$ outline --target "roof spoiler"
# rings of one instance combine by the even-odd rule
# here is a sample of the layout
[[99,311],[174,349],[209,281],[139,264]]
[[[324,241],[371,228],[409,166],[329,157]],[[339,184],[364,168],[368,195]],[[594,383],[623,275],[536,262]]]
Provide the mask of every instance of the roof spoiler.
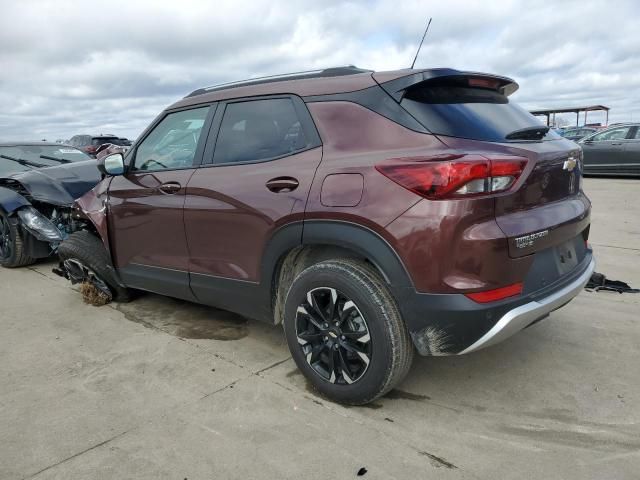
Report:
[[389,81],[383,81],[384,76],[377,73],[373,73],[373,77],[386,92],[399,102],[405,94],[406,90],[417,85],[422,84],[449,79],[457,83],[461,81],[465,81],[471,86],[494,89],[504,95],[508,96],[515,92],[519,87],[515,81],[507,77],[475,72],[460,71],[452,69],[430,69],[418,71]]

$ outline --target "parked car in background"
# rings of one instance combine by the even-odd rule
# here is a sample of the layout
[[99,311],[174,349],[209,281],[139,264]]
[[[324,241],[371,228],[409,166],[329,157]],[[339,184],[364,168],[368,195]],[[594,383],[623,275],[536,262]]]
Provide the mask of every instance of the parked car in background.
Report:
[[74,147],[42,142],[26,143],[0,143],[0,265],[4,267],[17,267],[34,263],[37,259],[50,256],[60,242],[76,229],[77,223],[71,208],[73,201],[95,186],[101,178],[94,159]]
[[69,144],[77,148],[94,157],[98,149],[101,145],[110,143],[111,144],[120,145],[121,141],[120,138],[114,135],[98,135],[94,136],[88,135],[75,135],[69,140]]
[[576,128],[572,128],[564,129],[561,134],[565,138],[569,140],[577,141],[581,139],[598,131],[598,129],[591,127],[580,127]]
[[78,217],[86,219],[85,230],[74,233],[59,246],[60,272],[74,282],[89,282],[110,298],[126,298],[129,287],[216,306],[274,324],[282,323],[293,358],[308,380],[329,399],[350,404],[365,404],[386,393],[401,381],[411,364],[415,348],[422,355],[466,354],[497,343],[543,318],[578,295],[590,277],[595,264],[589,247],[590,203],[581,188],[580,151],[575,143],[561,138],[508,98],[518,85],[506,77],[444,69],[379,72],[347,67],[200,89],[172,105],[156,118],[124,158],[119,152],[99,159],[98,166],[108,177],[78,201]]
[[129,146],[117,145],[109,143],[100,146],[97,150],[95,155],[97,159],[99,159],[106,155],[114,153],[120,153],[124,155],[130,148]]
[[585,175],[599,175],[640,176],[640,124],[630,123],[612,126],[582,139],[579,143],[583,151],[584,171]]

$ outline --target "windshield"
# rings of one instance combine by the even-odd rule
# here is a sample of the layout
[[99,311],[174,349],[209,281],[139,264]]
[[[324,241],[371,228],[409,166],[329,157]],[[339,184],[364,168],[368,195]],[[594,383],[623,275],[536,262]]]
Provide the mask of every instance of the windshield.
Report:
[[[0,146],[0,155],[19,160],[23,160],[48,167],[74,162],[92,159],[83,152],[75,148],[67,146],[43,145],[24,145],[22,146]],[[13,173],[31,170],[38,167],[28,165],[24,165],[6,158],[0,157],[0,175],[7,175]]]
[[[496,91],[483,88],[462,86],[455,84],[431,82],[428,86],[419,86],[409,89],[400,104],[431,132],[436,134],[502,143],[510,133],[522,129],[542,126],[541,122],[528,112],[512,102],[507,97]],[[547,140],[560,138],[556,133],[549,131],[543,139]]]

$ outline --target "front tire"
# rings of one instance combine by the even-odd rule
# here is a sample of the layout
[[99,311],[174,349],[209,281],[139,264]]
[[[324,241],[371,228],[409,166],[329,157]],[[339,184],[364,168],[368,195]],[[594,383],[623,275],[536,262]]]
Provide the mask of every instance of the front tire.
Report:
[[298,367],[315,388],[326,397],[340,403],[355,405],[364,405],[389,392],[407,375],[413,359],[413,346],[394,299],[389,290],[376,272],[364,262],[348,259],[324,261],[308,267],[295,278],[287,294],[285,304],[284,329],[289,348]]
[[0,209],[0,266],[8,268],[15,268],[30,265],[35,263],[36,259],[24,253],[24,241],[22,233],[18,225],[14,224],[4,210]]
[[87,282],[93,285],[103,292],[108,293],[112,300],[120,302],[128,302],[131,298],[130,291],[126,288],[120,286],[104,245],[98,237],[87,231],[79,231],[70,235],[58,248],[58,256],[73,283],[82,283]]

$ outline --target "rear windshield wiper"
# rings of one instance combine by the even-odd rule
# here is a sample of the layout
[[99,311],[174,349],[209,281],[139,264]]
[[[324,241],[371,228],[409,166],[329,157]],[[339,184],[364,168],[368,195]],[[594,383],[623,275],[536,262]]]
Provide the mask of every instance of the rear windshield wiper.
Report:
[[40,159],[41,158],[49,160],[56,161],[60,163],[72,163],[72,161],[64,158],[58,158],[46,155],[40,155]]
[[549,131],[551,127],[545,126],[534,126],[532,127],[528,127],[516,130],[506,135],[506,140],[541,140]]
[[0,154],[0,158],[1,158],[13,161],[22,165],[31,167],[40,168],[46,167],[48,165],[38,163],[36,162],[32,162],[32,161],[13,157],[2,154]]

